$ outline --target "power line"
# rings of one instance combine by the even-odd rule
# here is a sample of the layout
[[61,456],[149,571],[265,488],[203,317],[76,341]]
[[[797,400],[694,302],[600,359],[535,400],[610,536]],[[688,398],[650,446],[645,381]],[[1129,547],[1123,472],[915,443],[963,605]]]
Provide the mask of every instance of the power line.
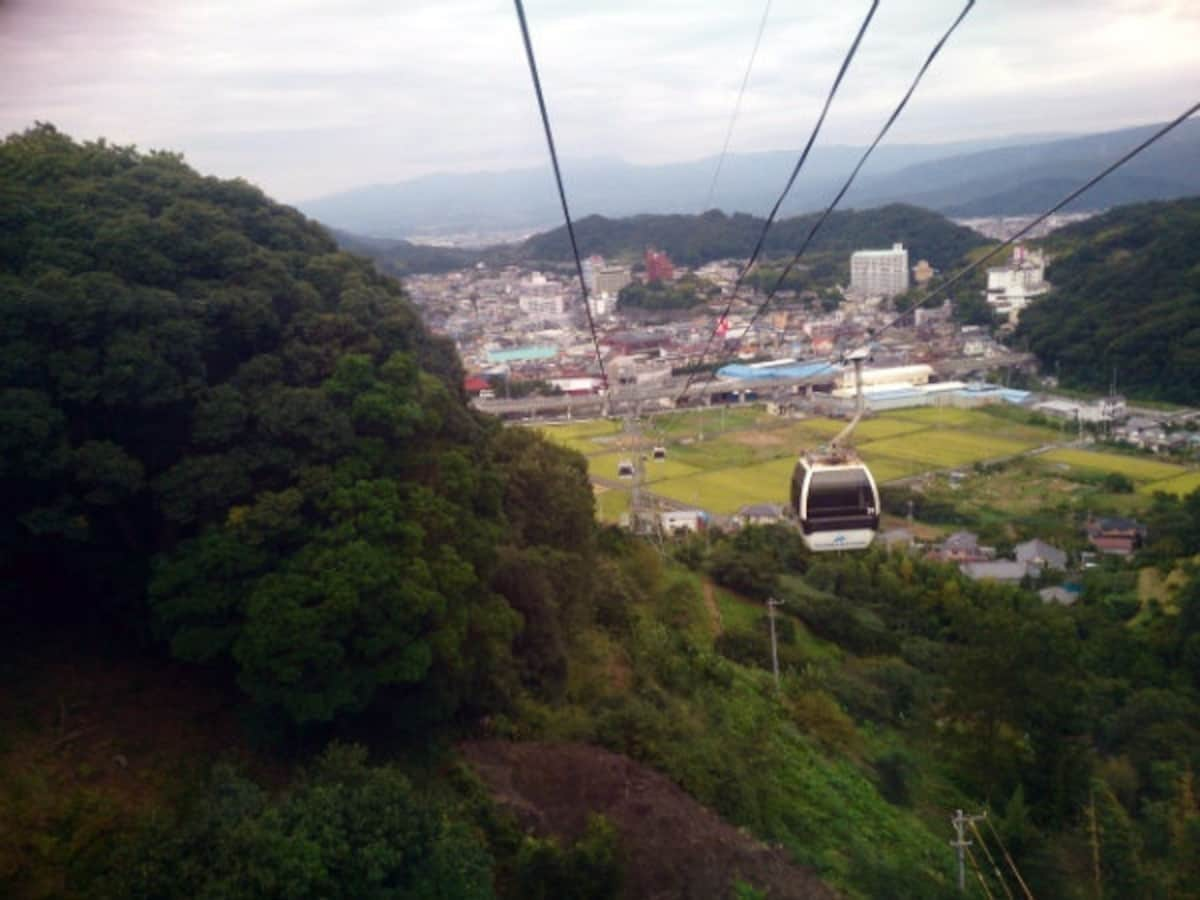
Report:
[[707,211],[712,201],[738,116],[743,98],[758,51],[769,15],[772,0],[767,0],[758,27],[757,33],[745,72],[742,80],[715,169],[711,179],[706,198],[701,208],[701,212]]
[[570,213],[551,127],[522,0],[514,0],[522,34],[526,54],[552,163],[555,179],[580,283],[587,321],[601,375],[603,386],[607,394],[608,381],[591,307],[579,249]]
[[1002,873],[988,847],[986,842],[974,821],[970,821],[969,826],[976,837],[980,847],[982,848],[994,873],[1008,900],[1016,900],[1003,877]]
[[992,823],[989,817],[984,816],[984,820],[988,826],[1010,868],[1011,869],[1027,900],[1034,900],[1034,897],[1028,886],[1022,877],[1012,857],[1009,853],[998,832]]
[[928,70],[950,37],[975,5],[975,0],[969,0],[960,13],[933,47],[900,101],[860,159],[832,201],[813,225],[802,243],[753,315],[737,342],[738,346],[768,307],[802,256],[853,183],[862,168],[904,110]]
[[[836,77],[827,96],[821,113],[798,160],[777,200],[767,216],[755,245],[747,262],[738,274],[725,309],[714,324],[702,351],[697,365],[701,365],[732,307],[743,280],[753,267],[762,251],[767,234],[780,208],[804,165],[820,131],[833,100],[879,5],[879,0],[872,0],[871,6],[842,62]],[[688,377],[684,387],[677,399],[677,404],[685,396],[693,381],[696,373],[692,372]]]
[[971,865],[974,872],[984,893],[988,900],[995,900],[987,885],[982,873],[973,853],[968,846],[965,849]]
[[1086,182],[1022,228],[983,257],[965,267],[947,281],[940,285],[919,302],[886,324],[874,334],[876,338],[919,308],[937,297],[946,293],[952,286],[1009,247],[1042,222],[1093,187],[1117,169],[1139,154],[1200,110],[1200,102],[1198,102]]

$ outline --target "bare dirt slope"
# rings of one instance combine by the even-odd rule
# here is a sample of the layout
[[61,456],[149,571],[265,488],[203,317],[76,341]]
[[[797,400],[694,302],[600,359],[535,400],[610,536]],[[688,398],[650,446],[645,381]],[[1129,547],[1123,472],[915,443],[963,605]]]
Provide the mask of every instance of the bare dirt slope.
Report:
[[573,841],[583,834],[590,813],[602,813],[619,830],[626,867],[625,896],[631,898],[682,898],[689,900],[730,900],[735,881],[742,880],[777,900],[822,900],[838,896],[810,870],[792,863],[784,850],[770,848],[721,820],[665,777],[621,755],[588,745],[561,743],[482,741],[465,743],[460,750],[497,798],[531,830]]

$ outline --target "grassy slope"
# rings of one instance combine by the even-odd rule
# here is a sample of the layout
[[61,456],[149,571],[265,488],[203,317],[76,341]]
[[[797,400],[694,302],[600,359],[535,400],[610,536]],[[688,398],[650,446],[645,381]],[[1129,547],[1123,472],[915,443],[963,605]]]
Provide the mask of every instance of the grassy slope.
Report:
[[[883,800],[875,786],[870,751],[905,742],[905,737],[876,729],[860,730],[817,683],[790,682],[783,698],[778,697],[766,668],[744,667],[711,654],[717,631],[755,633],[761,626],[763,608],[718,588],[714,592],[720,613],[719,629],[706,605],[700,578],[687,570],[667,570],[666,582],[686,586],[686,607],[672,606],[673,622],[663,623],[661,610],[638,608],[630,641],[621,643],[597,629],[581,636],[574,657],[567,705],[557,709],[541,706],[526,709],[524,719],[535,726],[530,737],[599,741],[657,766],[699,799],[768,840],[784,845],[798,861],[813,866],[824,877],[853,897],[879,896],[865,886],[874,876],[866,869],[885,847],[889,868],[905,872],[898,896],[936,896],[950,883],[951,860],[937,822]],[[784,649],[836,667],[848,658],[840,648],[811,636],[799,620],[791,619],[795,635]],[[923,790],[930,796],[954,793],[935,777]],[[655,697],[653,710],[645,704],[645,696]]]

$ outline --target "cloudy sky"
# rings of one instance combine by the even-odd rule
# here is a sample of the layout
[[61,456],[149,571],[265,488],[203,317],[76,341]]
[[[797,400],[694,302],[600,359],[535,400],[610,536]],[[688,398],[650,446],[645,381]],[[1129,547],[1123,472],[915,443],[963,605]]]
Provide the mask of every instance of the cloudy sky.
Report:
[[[401,180],[433,172],[502,169],[544,162],[545,151],[512,2],[500,0],[0,0],[0,134],[46,120],[73,135],[182,151],[201,172],[247,177],[283,201],[296,202],[346,187]],[[981,0],[935,64],[889,141],[919,143],[1023,134],[1084,132],[1170,119],[1200,96],[1200,0]],[[567,158],[611,156],[647,163],[710,157],[718,152],[764,4],[758,0],[525,0],[560,151]],[[868,0],[775,0],[730,150],[736,153],[801,146],[844,52],[869,5]],[[826,143],[858,143],[874,134],[938,36],[961,9],[960,0],[884,0],[823,132]]]

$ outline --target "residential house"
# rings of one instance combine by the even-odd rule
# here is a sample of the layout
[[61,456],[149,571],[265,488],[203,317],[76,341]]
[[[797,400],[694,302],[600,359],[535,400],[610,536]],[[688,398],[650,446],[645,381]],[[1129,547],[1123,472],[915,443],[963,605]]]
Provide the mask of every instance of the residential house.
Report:
[[960,565],[960,570],[966,575],[974,580],[992,580],[1001,582],[1018,583],[1027,576],[1036,574],[1036,568],[1028,563],[1011,560],[985,560],[964,563]]
[[929,558],[940,561],[964,563],[988,561],[994,558],[995,553],[993,548],[979,546],[978,536],[971,532],[961,531],[950,535],[941,544],[937,546],[928,554]]
[[478,396],[482,392],[487,391],[491,389],[491,383],[482,377],[472,375],[464,379],[464,389],[467,393]]
[[1141,546],[1146,534],[1146,527],[1135,520],[1122,517],[1091,518],[1086,525],[1087,536],[1092,545],[1102,552],[1118,555],[1130,555]]
[[668,511],[660,513],[660,522],[663,532],[670,535],[681,534],[689,532],[697,532],[706,526],[706,514],[700,510],[680,510],[678,511]]
[[1040,569],[1045,568],[1059,570],[1065,570],[1067,566],[1067,553],[1039,539],[1034,539],[1015,546],[1015,557],[1018,562],[1030,564]]
[[734,518],[735,524],[741,526],[770,524],[780,521],[783,517],[783,508],[780,504],[763,503],[744,506],[738,510]]

